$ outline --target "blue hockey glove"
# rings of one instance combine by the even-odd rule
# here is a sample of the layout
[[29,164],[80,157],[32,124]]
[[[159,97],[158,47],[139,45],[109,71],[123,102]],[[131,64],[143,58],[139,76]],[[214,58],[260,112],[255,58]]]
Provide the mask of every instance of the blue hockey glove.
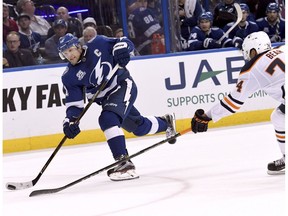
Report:
[[130,54],[128,48],[128,44],[125,42],[119,42],[114,45],[112,53],[114,57],[114,60],[120,65],[118,66],[125,67],[127,65],[130,60]]
[[191,121],[191,130],[195,133],[199,132],[203,132],[207,131],[208,127],[208,124],[212,119],[206,116],[203,109],[200,109],[196,110],[195,114]]
[[242,49],[243,39],[239,37],[237,37],[235,36],[232,41],[233,44],[236,48],[241,49]]
[[63,123],[63,130],[64,134],[68,137],[66,138],[72,139],[76,137],[81,131],[79,127],[79,124],[74,124],[73,122],[69,122],[69,119],[66,118]]
[[203,42],[203,47],[207,49],[220,48],[221,46],[221,44],[219,44],[216,42],[217,41],[211,38],[206,38]]

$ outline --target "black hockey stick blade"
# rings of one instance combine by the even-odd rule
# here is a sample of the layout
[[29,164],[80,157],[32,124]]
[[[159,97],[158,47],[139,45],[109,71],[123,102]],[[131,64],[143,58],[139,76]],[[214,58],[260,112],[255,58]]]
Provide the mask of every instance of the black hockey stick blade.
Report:
[[[64,136],[61,141],[51,155],[39,173],[36,178],[31,181],[25,182],[9,182],[6,184],[6,188],[9,190],[17,190],[26,189],[32,187],[37,183],[48,166],[59,150],[65,142],[67,138],[68,137]],[[105,87],[109,81],[113,76],[119,68],[119,64],[115,65],[111,72],[108,74],[106,78],[103,82],[98,90],[93,96],[89,102],[85,107],[77,119],[76,119],[75,123],[79,123],[82,118],[84,115],[88,110],[94,101],[100,93]]]
[[9,190],[19,190],[26,189],[32,187],[38,182],[41,177],[43,173],[46,169],[52,160],[64,143],[68,137],[64,136],[61,141],[56,148],[47,161],[39,173],[36,178],[31,181],[25,182],[9,182],[6,184],[6,188]]
[[59,192],[77,184],[85,180],[101,173],[103,173],[102,172],[114,167],[119,164],[125,161],[133,158],[150,150],[158,146],[176,138],[191,131],[191,128],[187,128],[189,129],[186,129],[169,138],[163,140],[148,147],[137,152],[130,156],[119,161],[117,161],[109,165],[94,172],[87,175],[68,184],[58,188],[46,189],[36,190],[31,192],[29,196],[31,197],[36,196],[48,194],[53,194]]

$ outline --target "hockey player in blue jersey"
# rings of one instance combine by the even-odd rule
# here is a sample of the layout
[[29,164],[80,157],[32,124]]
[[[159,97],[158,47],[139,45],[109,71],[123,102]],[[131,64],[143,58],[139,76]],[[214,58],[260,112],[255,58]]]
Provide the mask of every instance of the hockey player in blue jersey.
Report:
[[[258,27],[256,23],[251,21],[248,21],[247,19],[249,15],[250,11],[248,5],[244,3],[241,3],[240,5],[242,12],[243,16],[241,21],[240,22],[229,34],[229,36],[235,44],[235,46],[239,48],[240,49],[242,48],[242,44],[245,37],[250,34],[258,31]],[[229,23],[223,28],[224,32],[225,32],[231,28],[232,25],[233,27],[234,22],[230,22],[232,23]]]
[[153,35],[158,34],[162,36],[163,34],[163,29],[159,21],[153,11],[148,8],[147,7],[147,0],[134,0],[131,2],[133,2],[129,7],[130,14],[128,15],[129,38],[135,43],[136,49],[141,55],[145,55],[150,54],[152,53],[152,49],[151,44],[153,39]]
[[[81,113],[84,107],[84,97],[83,93],[84,89],[88,99],[91,99],[98,90],[105,79],[118,62],[120,67],[94,101],[102,107],[102,111],[99,115],[98,121],[101,129],[104,133],[109,146],[115,160],[121,160],[128,156],[124,134],[121,128],[138,136],[157,133],[165,131],[168,138],[176,134],[173,115],[167,114],[162,117],[145,117],[141,115],[134,105],[137,95],[137,88],[135,83],[125,67],[130,60],[130,54],[133,53],[134,47],[133,43],[125,37],[119,38],[110,38],[98,35],[84,46],[80,46],[78,39],[71,34],[67,34],[59,39],[58,49],[60,57],[69,61],[68,65],[62,76],[63,87],[66,98],[66,116],[63,125],[63,130],[67,138],[74,139],[80,132],[79,125],[73,123]],[[140,177],[136,174],[134,164],[129,160],[107,171],[107,173],[111,180],[115,181],[132,179]],[[171,139],[169,143],[175,143],[177,139]],[[91,121],[96,121],[96,116],[95,119]]]
[[285,20],[279,16],[280,9],[278,4],[273,2],[274,3],[269,3],[266,9],[266,17],[257,19],[256,22],[259,28],[259,31],[263,31],[267,33],[272,43],[274,42],[278,42],[285,41]]
[[232,39],[226,37],[219,43],[217,43],[217,39],[218,40],[223,36],[224,32],[223,30],[217,27],[212,27],[213,16],[212,16],[211,12],[204,12],[199,16],[198,21],[198,26],[194,27],[191,31],[190,36],[188,42],[188,46],[187,50],[191,51],[195,50],[212,49],[224,47],[234,47],[234,44],[232,43]]

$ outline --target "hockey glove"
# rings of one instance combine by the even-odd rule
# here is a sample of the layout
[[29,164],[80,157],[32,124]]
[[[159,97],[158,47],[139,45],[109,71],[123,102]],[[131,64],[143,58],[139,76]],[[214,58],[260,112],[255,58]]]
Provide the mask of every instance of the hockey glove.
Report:
[[73,124],[75,123],[68,121],[70,120],[66,118],[63,123],[63,130],[64,134],[68,137],[66,138],[72,139],[76,137],[81,131],[79,127],[79,124]]
[[216,42],[217,41],[211,38],[206,38],[203,42],[203,47],[207,49],[220,48],[221,46],[221,44],[219,44]]
[[199,132],[203,132],[207,131],[208,127],[208,124],[212,119],[208,117],[204,114],[204,110],[202,109],[197,109],[194,116],[192,119],[191,124],[191,130],[195,133]]
[[233,44],[236,48],[241,49],[242,49],[243,39],[239,37],[237,37],[235,36],[232,41]]
[[276,35],[273,35],[270,39],[271,43],[277,42],[281,42],[281,37],[280,36],[275,34]]
[[125,67],[127,65],[130,60],[130,54],[128,48],[128,44],[125,42],[119,42],[114,45],[112,53],[114,57],[114,60],[120,65],[118,66]]

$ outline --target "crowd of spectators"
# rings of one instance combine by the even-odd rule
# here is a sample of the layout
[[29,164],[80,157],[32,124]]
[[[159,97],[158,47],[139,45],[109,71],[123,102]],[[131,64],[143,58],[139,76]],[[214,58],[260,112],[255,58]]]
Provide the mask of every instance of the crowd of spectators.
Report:
[[[93,17],[88,17],[82,21],[74,17],[71,17],[67,8],[62,6],[55,11],[55,18],[53,22],[49,22],[41,16],[35,15],[36,8],[32,0],[18,0],[15,6],[3,3],[3,68],[17,67],[41,64],[58,63],[63,62],[59,56],[57,46],[60,37],[64,36],[66,33],[70,33],[79,38],[79,40],[83,45],[96,36],[98,32],[98,28],[96,21]],[[102,34],[108,36],[113,36],[113,30],[108,26],[99,29],[101,35]],[[13,18],[9,15],[10,10],[9,6],[15,8],[17,16]],[[123,31],[118,31],[117,35],[123,35]]]
[[[283,16],[284,4],[282,0],[225,0],[211,1],[216,3],[211,11],[205,10],[200,0],[178,0],[178,6],[175,11],[175,17],[178,21],[179,25],[179,51],[188,51],[226,47],[236,47],[241,49],[243,40],[248,34],[258,31],[265,31],[269,36],[272,42],[281,42],[285,41],[285,20]],[[83,21],[69,15],[68,8],[61,6],[55,12],[55,21],[49,22],[41,16],[35,14],[36,9],[32,0],[18,0],[15,6],[17,13],[17,17],[11,18],[9,14],[9,5],[3,2],[3,67],[14,67],[38,64],[61,62],[57,48],[58,39],[66,33],[70,33],[79,38],[80,43],[84,45],[90,40],[98,35],[105,35],[111,37],[120,37],[124,36],[124,32],[122,28],[115,28],[114,31],[108,26],[98,26],[94,17],[87,17]],[[165,39],[160,0],[127,0],[127,13],[128,37],[135,43],[136,49],[136,54],[144,55],[161,53],[165,53]],[[239,3],[242,11],[243,17],[239,24],[229,33],[227,37],[221,38],[225,33],[234,23],[237,18],[236,11],[234,5],[235,2]]]

